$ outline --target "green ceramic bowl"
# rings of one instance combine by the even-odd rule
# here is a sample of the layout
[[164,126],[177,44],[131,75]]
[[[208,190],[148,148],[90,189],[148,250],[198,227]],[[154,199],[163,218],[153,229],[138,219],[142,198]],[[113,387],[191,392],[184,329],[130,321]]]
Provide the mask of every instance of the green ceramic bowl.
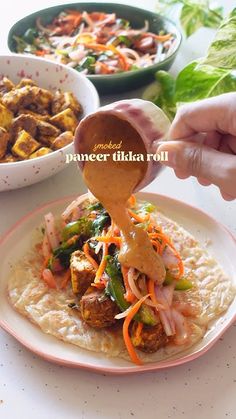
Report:
[[9,48],[12,52],[16,52],[16,47],[13,35],[20,36],[24,34],[27,29],[35,25],[36,18],[40,16],[43,24],[47,24],[62,11],[66,9],[75,9],[88,12],[99,11],[109,13],[116,13],[117,17],[127,19],[131,24],[131,28],[140,28],[144,26],[145,19],[149,22],[149,30],[154,33],[158,33],[161,29],[175,34],[176,38],[175,48],[171,55],[160,63],[155,64],[143,69],[125,72],[113,75],[90,75],[88,77],[94,84],[100,93],[107,94],[118,93],[141,87],[154,79],[154,75],[157,70],[168,70],[174,62],[181,43],[182,38],[181,33],[174,23],[168,19],[155,13],[142,9],[121,4],[107,3],[90,3],[79,3],[63,4],[38,11],[23,18],[13,25],[8,34],[8,44]]

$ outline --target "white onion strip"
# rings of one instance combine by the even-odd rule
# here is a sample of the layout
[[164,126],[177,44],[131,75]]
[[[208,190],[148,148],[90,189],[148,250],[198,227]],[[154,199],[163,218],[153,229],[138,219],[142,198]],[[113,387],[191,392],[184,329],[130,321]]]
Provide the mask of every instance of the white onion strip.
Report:
[[74,210],[85,200],[85,196],[83,195],[81,196],[80,196],[75,200],[71,202],[61,215],[62,219],[65,220],[69,217]]
[[54,217],[52,213],[49,213],[44,216],[45,221],[45,225],[47,237],[49,242],[52,249],[53,250],[59,246],[59,239],[57,234],[55,225],[55,221]]

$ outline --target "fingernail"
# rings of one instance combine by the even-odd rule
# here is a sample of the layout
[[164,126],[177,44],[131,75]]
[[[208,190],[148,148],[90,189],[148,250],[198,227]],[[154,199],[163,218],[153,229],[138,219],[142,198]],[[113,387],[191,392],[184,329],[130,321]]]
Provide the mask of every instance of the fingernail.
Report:
[[167,152],[168,154],[168,160],[164,162],[163,162],[166,166],[174,168],[177,167],[177,157],[176,159],[177,148],[175,144],[172,144],[175,142],[165,142],[159,145],[158,143],[157,153],[163,152]]

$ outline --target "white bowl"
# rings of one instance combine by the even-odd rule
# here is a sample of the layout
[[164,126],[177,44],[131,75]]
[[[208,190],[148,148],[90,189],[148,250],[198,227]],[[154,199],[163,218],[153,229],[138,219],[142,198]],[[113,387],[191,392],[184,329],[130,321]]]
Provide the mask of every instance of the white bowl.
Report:
[[[62,65],[40,58],[16,54],[0,56],[0,78],[6,76],[15,83],[19,82],[23,77],[27,77],[31,78],[38,83],[39,87],[45,88],[54,91],[59,88],[64,91],[71,91],[82,105],[83,109],[83,117],[95,111],[99,106],[99,96],[93,84],[84,76],[67,66]],[[68,153],[73,153],[73,144],[69,144],[61,149],[44,156],[33,159],[10,163],[0,163],[0,191],[16,189],[36,183],[53,175],[63,169],[66,165],[65,156]]]

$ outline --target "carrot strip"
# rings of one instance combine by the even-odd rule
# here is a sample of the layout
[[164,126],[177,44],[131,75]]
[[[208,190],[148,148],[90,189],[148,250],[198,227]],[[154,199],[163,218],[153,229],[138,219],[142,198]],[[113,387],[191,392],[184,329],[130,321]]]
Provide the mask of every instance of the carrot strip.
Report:
[[108,46],[101,44],[88,44],[84,43],[84,46],[89,49],[91,49],[103,51],[111,51],[117,55],[119,56],[120,61],[123,68],[123,70],[128,70],[129,66],[129,65],[124,55],[116,48],[112,45]]
[[95,237],[96,240],[97,241],[109,244],[113,243],[117,245],[118,246],[120,246],[121,242],[121,237],[109,236],[99,236]]
[[121,270],[125,287],[126,291],[124,297],[127,302],[134,302],[136,298],[133,293],[130,287],[128,279],[128,270],[130,269],[123,266],[122,265]]
[[154,281],[150,278],[148,278],[147,285],[148,292],[150,295],[150,297],[152,301],[155,305],[158,305],[158,303],[155,292],[155,285]]
[[71,273],[69,268],[65,273],[64,273],[62,282],[61,283],[61,287],[59,288],[63,289],[66,288],[67,285],[71,277]]
[[131,196],[128,201],[129,205],[132,207],[134,207],[136,204],[136,199],[135,195],[131,195]]
[[130,209],[128,209],[128,211],[129,215],[137,221],[141,223],[142,223],[149,220],[150,216],[148,213],[145,217],[142,217],[134,212]]
[[98,264],[92,256],[90,255],[89,250],[89,246],[87,242],[86,242],[83,247],[83,250],[87,259],[97,271],[98,268]]
[[123,336],[126,347],[131,359],[134,363],[138,365],[142,365],[142,361],[140,359],[137,355],[134,349],[129,333],[129,326],[133,318],[138,311],[142,304],[149,296],[149,294],[148,294],[142,298],[132,306],[131,307],[124,321],[123,326]]
[[138,340],[140,339],[140,336],[143,328],[143,324],[142,322],[138,322],[138,323],[135,333],[135,339]]
[[158,241],[152,240],[151,241],[152,245],[156,248],[157,252],[160,254],[161,245]]
[[44,270],[43,268],[42,274],[41,276],[44,281],[48,286],[50,288],[56,289],[57,288],[57,284],[55,279],[50,269],[45,268]]
[[103,254],[101,262],[97,270],[96,275],[94,281],[94,283],[96,283],[100,282],[100,279],[102,275],[103,274],[106,267],[107,262],[106,257],[108,254],[108,245],[109,244],[105,243],[103,245]]

